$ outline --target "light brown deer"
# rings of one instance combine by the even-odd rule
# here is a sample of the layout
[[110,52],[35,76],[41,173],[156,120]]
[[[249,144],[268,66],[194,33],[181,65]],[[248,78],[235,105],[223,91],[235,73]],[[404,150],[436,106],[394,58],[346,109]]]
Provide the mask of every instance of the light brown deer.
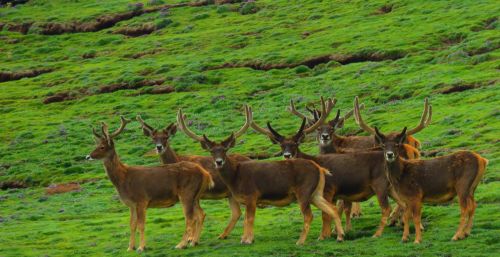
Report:
[[[221,199],[228,198],[228,200],[231,212],[231,216],[228,224],[222,233],[217,237],[220,239],[225,239],[230,234],[241,215],[240,207],[236,200],[232,197],[230,192],[227,187],[223,182],[219,174],[216,170],[212,157],[208,156],[186,155],[177,155],[175,151],[171,148],[169,141],[177,132],[177,124],[172,123],[164,129],[155,129],[144,121],[141,116],[137,116],[137,120],[141,123],[144,135],[151,138],[160,157],[160,161],[165,164],[176,163],[180,161],[191,161],[199,164],[210,173],[215,183],[214,187],[206,191],[202,195],[202,199]],[[247,161],[251,158],[237,154],[233,154],[228,157],[240,161]]]
[[199,203],[200,196],[209,187],[213,186],[213,182],[209,173],[199,165],[191,162],[180,162],[172,164],[153,167],[129,166],[121,162],[116,151],[113,139],[121,133],[129,121],[121,116],[121,127],[110,135],[107,125],[103,122],[100,135],[94,128],[93,133],[96,138],[97,147],[86,158],[103,160],[105,171],[118,193],[121,201],[130,208],[130,238],[128,250],[131,251],[135,249],[136,228],[139,230],[140,240],[138,251],[142,252],[145,248],[145,237],[144,233],[147,208],[163,208],[170,207],[180,201],[183,207],[186,224],[184,235],[176,248],[185,248],[190,241],[192,245],[198,244],[205,215]]
[[[202,147],[211,153],[216,167],[222,178],[236,200],[246,206],[244,229],[244,233],[241,240],[242,244],[252,244],[254,239],[253,227],[255,216],[256,208],[267,205],[284,206],[296,201],[298,202],[304,217],[304,226],[297,244],[303,245],[307,237],[313,217],[310,205],[311,203],[335,219],[338,241],[343,240],[343,233],[336,207],[332,205],[323,198],[323,191],[325,176],[329,172],[312,161],[302,159],[279,161],[252,161],[240,162],[227,156],[229,149],[235,146],[236,137],[234,133],[221,142],[215,142],[208,139],[205,135],[199,137],[187,127],[181,110],[179,110],[178,117],[179,128],[188,136],[200,142]],[[252,121],[251,111],[247,106],[246,111],[246,124],[241,128],[247,130]]]
[[376,140],[384,149],[384,156],[387,163],[387,177],[400,198],[406,205],[404,217],[404,230],[402,240],[406,242],[409,236],[409,220],[412,215],[416,233],[415,243],[420,243],[422,239],[420,226],[421,222],[421,209],[423,203],[442,203],[450,201],[457,195],[461,211],[460,223],[452,240],[459,240],[468,236],[471,232],[475,210],[477,205],[474,199],[474,193],[485,172],[488,160],[471,151],[459,151],[449,155],[427,160],[406,160],[400,157],[399,145],[406,141],[407,133],[406,127],[395,137],[391,138],[383,134],[375,126]]

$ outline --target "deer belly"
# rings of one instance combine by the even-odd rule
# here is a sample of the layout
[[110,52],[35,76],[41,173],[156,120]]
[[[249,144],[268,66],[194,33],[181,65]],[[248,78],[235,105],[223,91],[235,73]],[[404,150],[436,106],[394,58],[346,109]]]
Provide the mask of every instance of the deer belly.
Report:
[[423,201],[427,203],[443,203],[450,202],[456,195],[456,193],[450,190],[450,191],[444,193],[431,195],[424,195]]
[[257,204],[261,207],[268,205],[277,206],[286,206],[295,201],[295,195],[293,194],[287,194],[285,195],[263,195],[257,200]]
[[178,198],[174,198],[172,199],[163,199],[153,200],[149,202],[148,207],[149,208],[165,208],[170,207],[174,205],[178,202]]

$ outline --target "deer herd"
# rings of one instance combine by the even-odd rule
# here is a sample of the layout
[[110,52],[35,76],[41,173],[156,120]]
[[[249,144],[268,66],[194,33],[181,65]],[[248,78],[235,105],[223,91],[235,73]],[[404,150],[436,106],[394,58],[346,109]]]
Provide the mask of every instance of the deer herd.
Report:
[[[473,194],[484,174],[488,160],[471,151],[460,151],[444,156],[423,160],[419,159],[421,144],[413,135],[430,125],[433,108],[426,97],[420,123],[412,129],[403,128],[401,132],[382,133],[378,128],[367,125],[360,114],[365,105],[360,105],[356,96],[353,108],[342,117],[339,110],[331,121],[328,117],[336,103],[335,99],[320,99],[320,109],[306,107],[310,115],[299,112],[291,100],[288,111],[301,119],[300,127],[294,135],[281,135],[270,123],[260,126],[254,121],[251,107],[244,105],[245,123],[239,130],[231,133],[223,141],[213,141],[206,135],[197,135],[188,127],[187,116],[179,108],[176,122],[163,129],[157,129],[147,124],[140,116],[136,117],[145,136],[151,139],[160,157],[161,165],[152,167],[129,166],[121,162],[115,150],[114,140],[130,121],[121,116],[121,125],[114,133],[109,133],[107,124],[102,123],[100,133],[93,128],[97,146],[86,158],[102,160],[107,174],[117,191],[121,200],[130,210],[130,238],[128,250],[135,250],[136,229],[140,230],[139,252],[145,249],[145,231],[146,209],[151,208],[165,208],[181,202],[185,219],[185,232],[176,249],[198,244],[203,226],[205,214],[199,203],[201,199],[228,199],[231,214],[229,222],[218,238],[223,239],[228,237],[241,215],[240,205],[245,205],[245,211],[242,244],[251,244],[254,240],[253,226],[257,207],[270,206],[284,206],[297,202],[303,217],[303,227],[297,245],[303,245],[307,237],[313,217],[311,203],[322,211],[322,229],[318,239],[322,240],[332,236],[331,224],[333,219],[337,241],[342,241],[344,236],[351,228],[351,214],[360,215],[359,203],[376,196],[381,212],[381,218],[373,237],[380,237],[387,223],[393,224],[399,221],[404,225],[402,241],[407,241],[409,236],[409,222],[412,217],[416,230],[415,243],[420,243],[422,239],[421,207],[423,203],[449,203],[456,195],[461,209],[459,227],[451,240],[461,240],[470,234],[476,205]],[[269,138],[272,143],[280,146],[283,160],[253,160],[244,155],[227,153],[236,145],[236,140],[250,128]],[[178,130],[197,141],[211,156],[177,155],[170,145],[170,140]],[[352,115],[362,131],[368,132],[370,136],[342,136],[337,132]],[[315,133],[319,146],[319,155],[313,155],[301,151],[299,147],[305,140],[307,134]],[[397,204],[392,214],[389,197]],[[341,217],[345,212],[346,226],[342,228]]]

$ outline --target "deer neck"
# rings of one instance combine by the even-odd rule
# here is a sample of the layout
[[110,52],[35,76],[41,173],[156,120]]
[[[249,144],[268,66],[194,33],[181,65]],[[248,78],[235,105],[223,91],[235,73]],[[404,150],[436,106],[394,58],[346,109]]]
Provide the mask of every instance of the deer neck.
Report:
[[115,187],[119,188],[120,186],[123,182],[125,178],[126,174],[126,167],[120,160],[118,156],[115,151],[114,149],[113,151],[108,157],[104,159],[104,166],[107,174],[109,178]]
[[336,153],[337,151],[334,141],[336,139],[334,138],[333,137],[329,144],[324,145],[326,144],[320,144],[319,147],[320,154],[325,154]]
[[394,184],[398,184],[403,173],[404,163],[403,159],[400,157],[398,157],[396,161],[392,162],[387,162],[386,160],[386,169],[389,180]]
[[237,174],[236,174],[238,162],[229,157],[227,157],[225,162],[223,166],[220,168],[216,168],[216,169],[219,173],[223,181],[228,187],[232,187],[234,184]]
[[161,163],[166,164],[170,164],[179,162],[179,159],[177,155],[174,150],[169,146],[171,145],[167,145],[165,149],[160,155],[160,159]]

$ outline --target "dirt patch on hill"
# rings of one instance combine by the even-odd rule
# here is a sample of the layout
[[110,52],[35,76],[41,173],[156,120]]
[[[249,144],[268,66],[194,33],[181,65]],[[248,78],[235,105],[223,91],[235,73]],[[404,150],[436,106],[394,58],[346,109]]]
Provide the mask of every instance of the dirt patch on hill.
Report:
[[167,9],[183,7],[191,7],[204,6],[214,4],[218,4],[216,5],[242,2],[242,0],[220,0],[218,1],[208,0],[203,1],[182,3],[161,5],[147,8],[142,8],[135,10],[121,13],[104,15],[97,18],[93,21],[87,22],[75,21],[67,23],[54,22],[36,23],[11,23],[3,25],[10,31],[19,32],[26,35],[32,27],[36,27],[35,31],[40,34],[47,35],[57,35],[69,33],[94,32],[113,27],[116,23],[134,18],[135,17],[145,14],[159,11],[163,9]]
[[445,94],[449,94],[453,93],[462,92],[468,90],[494,85],[498,83],[498,80],[493,80],[491,81],[476,82],[466,83],[458,83],[447,85],[449,84],[439,84],[435,87],[442,88],[435,91],[436,93]]
[[320,64],[325,64],[331,61],[337,62],[343,65],[360,62],[376,62],[388,60],[396,60],[404,57],[406,53],[398,51],[393,51],[391,52],[364,52],[352,54],[335,54],[319,56],[303,60],[302,62],[288,64],[284,63],[264,63],[259,61],[241,62],[230,62],[217,66],[207,68],[207,70],[212,70],[228,68],[251,68],[257,70],[262,70],[267,71],[273,69],[279,69],[294,68],[303,65],[312,68]]
[[73,182],[69,183],[63,184],[55,184],[48,186],[45,190],[45,191],[47,195],[60,194],[74,191],[78,191],[81,190],[80,184]]
[[151,23],[147,23],[140,26],[134,27],[126,27],[113,31],[115,32],[112,33],[125,35],[131,37],[136,37],[150,34],[156,30],[156,26]]
[[159,48],[157,49],[153,49],[140,52],[137,53],[124,55],[125,58],[128,58],[137,59],[147,55],[151,55],[163,52],[165,50],[160,48]]
[[0,182],[0,189],[3,190],[18,188],[27,188],[28,186],[27,184],[21,181],[6,181],[4,182]]
[[0,82],[3,82],[17,80],[24,78],[35,77],[42,74],[51,72],[55,69],[47,68],[38,68],[40,69],[35,69],[22,71],[12,72],[4,72],[0,71]]
[[[74,91],[65,91],[56,93],[56,94],[47,96],[42,102],[45,104],[67,101],[81,98],[85,96],[100,94],[110,93],[121,90],[134,89],[138,89],[143,87],[154,86],[158,86],[162,85],[165,81],[164,79],[150,80],[152,79],[148,79],[140,81],[133,83],[129,83],[123,82],[106,85],[101,86],[97,91],[86,89],[82,89]],[[159,94],[170,93],[176,90],[172,87],[166,87],[161,87],[155,88],[143,93],[148,94]]]

